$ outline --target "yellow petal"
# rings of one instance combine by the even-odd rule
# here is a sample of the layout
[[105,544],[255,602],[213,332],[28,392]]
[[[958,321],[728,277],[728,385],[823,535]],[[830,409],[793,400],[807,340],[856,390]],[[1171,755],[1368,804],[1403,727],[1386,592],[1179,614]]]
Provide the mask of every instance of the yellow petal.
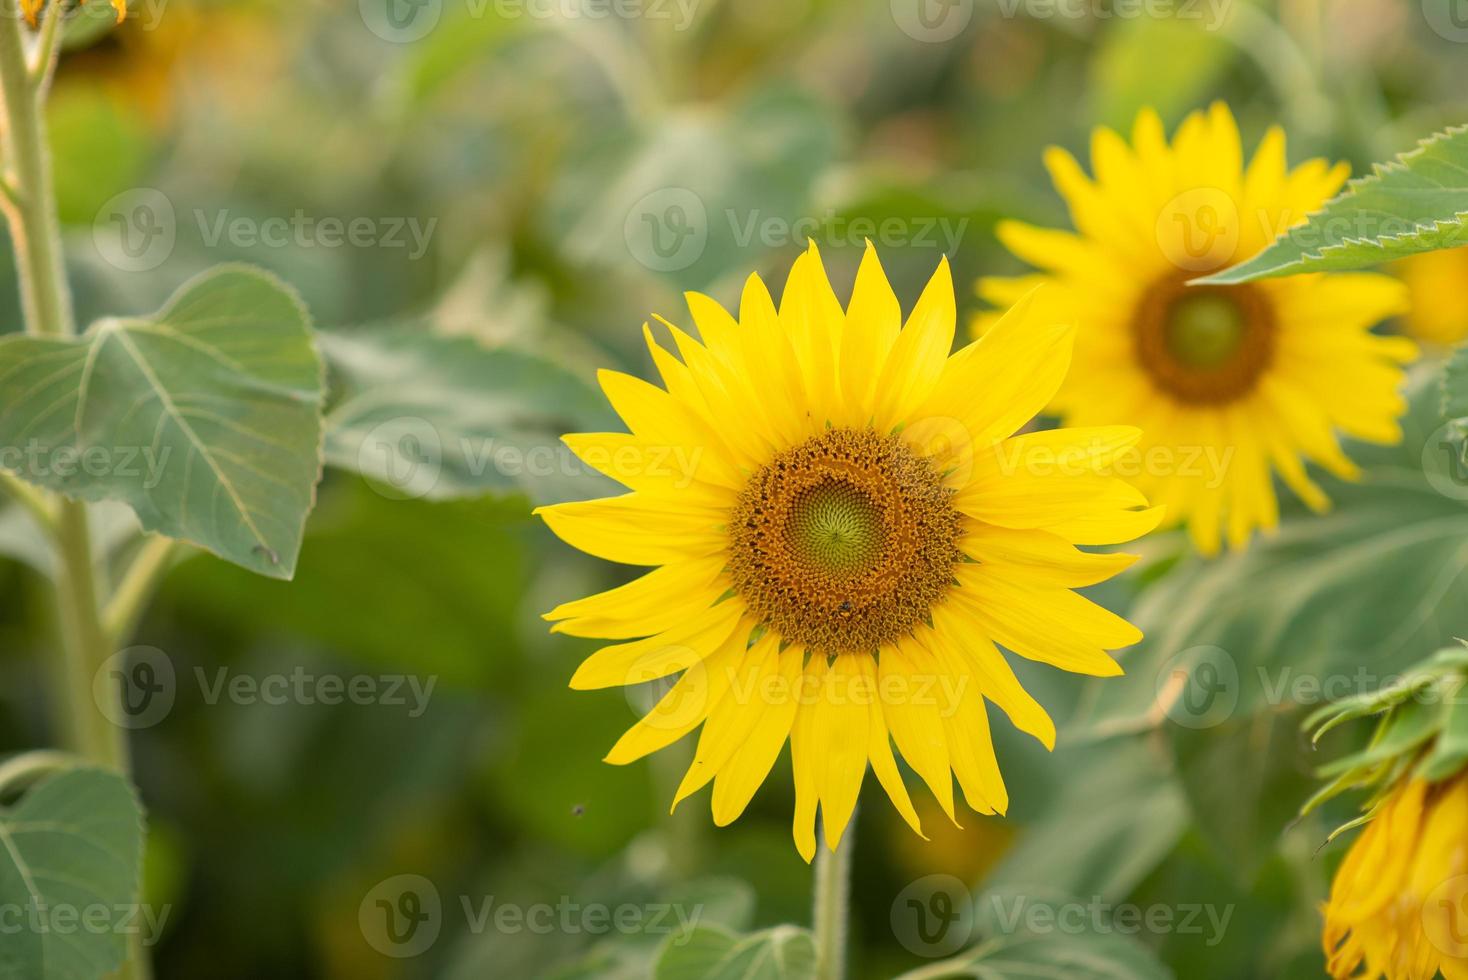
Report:
[[633,493],[622,496],[571,502],[540,507],[534,511],[559,538],[580,550],[605,560],[634,565],[662,565],[709,557],[723,552],[728,544],[721,528],[727,520],[727,512],[720,509],[701,508],[686,504],[674,505],[663,499]]
[[[709,656],[726,642],[742,642],[749,630],[737,630],[744,611],[742,602],[732,599],[720,603],[675,627],[655,636],[632,642],[605,647],[595,652],[582,663],[571,679],[570,686],[578,690],[589,690],[643,683],[686,669]],[[736,633],[742,634],[740,638],[730,639]]]

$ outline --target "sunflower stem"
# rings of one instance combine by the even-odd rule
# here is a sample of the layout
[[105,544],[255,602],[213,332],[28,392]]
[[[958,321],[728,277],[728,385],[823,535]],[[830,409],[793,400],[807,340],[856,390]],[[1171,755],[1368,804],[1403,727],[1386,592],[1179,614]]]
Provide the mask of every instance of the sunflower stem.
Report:
[[[76,334],[71,295],[66,278],[43,107],[58,52],[60,0],[54,0],[32,64],[27,57],[27,35],[15,3],[8,1],[0,11],[0,139],[10,192],[0,197],[10,229],[26,331],[33,336],[64,338]],[[83,502],[56,497],[55,536],[58,570],[54,578],[55,600],[59,615],[62,669],[56,695],[69,728],[68,741],[75,752],[93,764],[128,774],[128,749],[123,730],[111,722],[93,696],[93,678],[111,652],[99,598],[102,584],[92,542],[89,507]],[[119,980],[147,980],[151,972],[138,932],[131,937],[126,959],[114,976]]]
[[813,929],[817,956],[816,980],[843,980],[845,971],[846,938],[848,918],[851,861],[855,831],[855,817],[854,813],[836,848],[829,847],[822,830],[818,843],[814,869]]

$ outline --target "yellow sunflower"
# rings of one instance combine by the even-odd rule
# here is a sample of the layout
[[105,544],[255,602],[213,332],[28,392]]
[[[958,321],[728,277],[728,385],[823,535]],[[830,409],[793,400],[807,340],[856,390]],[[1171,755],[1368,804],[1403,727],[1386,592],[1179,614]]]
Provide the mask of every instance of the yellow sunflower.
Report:
[[778,308],[757,275],[747,280],[736,318],[704,295],[686,297],[702,342],[667,323],[680,361],[644,332],[664,388],[610,370],[600,373],[601,386],[630,432],[565,436],[577,457],[631,489],[625,495],[540,508],[547,525],[567,543],[603,559],[655,569],[619,588],[562,605],[548,614],[557,632],[622,641],[594,652],[573,676],[572,688],[598,689],[681,675],[655,707],[613,747],[606,761],[627,764],[701,728],[693,760],[673,805],[711,782],[713,817],[720,826],[737,819],[790,740],[796,799],[793,837],[806,861],[816,853],[816,811],[833,850],[850,818],[868,765],[907,822],[922,831],[894,757],[893,744],[953,818],[955,775],[969,806],[981,813],[1004,813],[1008,798],[992,746],[985,700],[994,702],[1017,727],[1053,747],[1054,723],[1018,682],[996,643],[1023,657],[1093,676],[1121,673],[1109,652],[1141,638],[1129,623],[1070,590],[1109,578],[1133,562],[1132,556],[1084,552],[1075,546],[1123,543],[1149,531],[1161,517],[1135,488],[1100,471],[1138,438],[1129,427],[1014,434],[1050,399],[1068,370],[1073,329],[1036,320],[1036,304],[1021,303],[983,338],[954,354],[955,300],[948,264],[943,261],[906,319],[870,245],[843,311],[813,245],[794,262]]
[[1445,980],[1468,980],[1468,775],[1462,774],[1434,785],[1419,777],[1399,782],[1352,846],[1337,871],[1323,910],[1326,922],[1323,939],[1329,974],[1338,980],[1353,977],[1392,980],[1427,980],[1441,973]]
[[[1401,438],[1403,364],[1417,353],[1410,340],[1372,335],[1371,326],[1405,308],[1405,289],[1390,277],[1372,274],[1305,275],[1231,286],[1188,286],[1186,282],[1248,258],[1324,202],[1345,180],[1347,167],[1314,160],[1288,170],[1282,130],[1271,128],[1245,167],[1237,125],[1226,105],[1217,104],[1184,120],[1170,145],[1154,111],[1139,114],[1129,143],[1106,127],[1093,132],[1091,178],[1068,153],[1052,147],[1044,160],[1078,230],[1074,233],[1004,222],[998,236],[1014,254],[1044,271],[1029,276],[980,280],[979,294],[1004,308],[1041,283],[1050,283],[1044,317],[1077,322],[1076,366],[1052,405],[1067,423],[1077,425],[1136,424],[1144,434],[1134,454],[1118,463],[1116,472],[1131,480],[1176,523],[1186,523],[1198,550],[1214,555],[1225,537],[1232,548],[1245,546],[1255,528],[1274,529],[1279,514],[1272,472],[1317,512],[1328,507],[1328,498],[1306,472],[1307,460],[1346,480],[1358,473],[1338,444],[1338,434],[1386,444]],[[981,333],[991,318],[980,317],[975,326]]]
[[1408,334],[1425,343],[1443,347],[1452,346],[1468,338],[1468,246],[1419,254],[1398,263],[1395,268],[1409,291],[1410,308],[1403,320]]

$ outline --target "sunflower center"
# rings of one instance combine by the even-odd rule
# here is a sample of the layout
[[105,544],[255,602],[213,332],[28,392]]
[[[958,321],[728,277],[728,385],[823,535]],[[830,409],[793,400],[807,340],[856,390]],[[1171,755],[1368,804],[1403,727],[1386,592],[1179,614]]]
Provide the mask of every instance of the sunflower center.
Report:
[[872,499],[851,483],[832,479],[805,490],[791,508],[790,519],[785,529],[791,554],[803,563],[819,571],[837,575],[851,575],[869,569],[880,558],[883,532],[880,510]]
[[736,590],[756,615],[787,642],[828,653],[871,651],[912,631],[945,595],[953,580],[952,566],[959,560],[960,519],[939,473],[894,436],[882,436],[870,430],[832,429],[782,453],[753,475],[741,494],[730,523],[730,573]]
[[1276,324],[1272,306],[1258,288],[1247,284],[1227,287],[1187,286],[1185,280],[1170,275],[1149,288],[1136,307],[1132,323],[1137,360],[1160,388],[1185,404],[1224,404],[1240,398],[1252,390],[1274,357]]

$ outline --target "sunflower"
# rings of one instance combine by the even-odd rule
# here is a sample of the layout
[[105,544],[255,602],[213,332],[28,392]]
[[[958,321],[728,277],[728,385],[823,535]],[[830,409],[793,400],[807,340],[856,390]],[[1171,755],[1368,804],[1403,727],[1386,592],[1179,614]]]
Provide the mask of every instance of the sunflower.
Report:
[[[1392,278],[1373,274],[1305,275],[1230,286],[1189,286],[1189,281],[1250,257],[1338,190],[1348,170],[1317,159],[1288,170],[1282,130],[1270,129],[1245,168],[1238,129],[1226,105],[1188,116],[1169,145],[1157,113],[1145,110],[1136,119],[1130,145],[1109,128],[1096,129],[1091,142],[1092,179],[1067,152],[1052,147],[1044,161],[1073,218],[1075,233],[1004,221],[998,235],[1012,253],[1043,270],[1040,274],[980,280],[979,295],[1004,308],[1041,283],[1052,283],[1045,317],[1077,322],[1076,365],[1052,406],[1070,424],[1088,426],[1123,422],[1141,427],[1145,438],[1116,470],[1166,509],[1171,523],[1185,523],[1199,551],[1215,555],[1225,537],[1230,547],[1244,547],[1255,529],[1273,530],[1279,518],[1272,472],[1316,512],[1328,508],[1329,500],[1305,469],[1309,461],[1346,480],[1358,474],[1338,443],[1338,434],[1384,444],[1401,439],[1403,365],[1417,353],[1410,340],[1371,334],[1373,324],[1405,308],[1405,289]],[[975,329],[982,332],[992,317],[979,317]]]
[[631,489],[626,495],[543,507],[537,511],[564,541],[599,558],[654,569],[620,588],[562,605],[546,615],[559,633],[621,641],[592,653],[571,678],[575,689],[599,689],[679,676],[652,710],[615,744],[606,761],[628,764],[700,728],[694,759],[672,805],[712,782],[713,819],[722,826],[738,818],[789,740],[795,789],[794,838],[806,861],[814,856],[817,808],[832,850],[849,822],[868,764],[902,816],[921,834],[892,744],[954,818],[954,775],[969,806],[980,813],[1004,813],[1007,795],[992,746],[985,701],[993,701],[1017,727],[1052,747],[1056,729],[994,645],[1066,670],[1101,676],[1121,673],[1110,652],[1141,638],[1132,625],[1071,590],[1110,578],[1135,559],[1075,547],[1126,542],[1152,529],[1161,517],[1135,488],[1101,471],[1139,437],[1124,426],[1013,435],[1049,400],[1068,370],[1073,328],[1035,320],[1036,304],[1021,302],[982,339],[951,356],[956,304],[948,264],[942,261],[904,324],[898,302],[869,244],[844,312],[813,245],[793,263],[778,309],[758,276],[747,279],[736,318],[705,295],[687,295],[702,343],[665,321],[681,361],[644,332],[664,388],[609,370],[600,373],[602,389],[631,432],[569,435],[564,440],[580,460]]
[[[20,0],[21,9],[26,19],[33,27],[37,25],[37,18],[46,0]],[[117,17],[117,23],[122,23],[127,16],[126,0],[107,0],[113,8]],[[60,0],[53,0],[53,2],[60,2]]]
[[1323,939],[1329,974],[1338,980],[1354,976],[1392,980],[1426,980],[1441,974],[1447,980],[1468,980],[1468,773],[1435,784],[1419,777],[1398,781],[1338,868],[1323,912],[1326,921]]
[[1468,337],[1468,246],[1419,254],[1402,261],[1394,267],[1408,289],[1411,307],[1404,319],[1404,326],[1409,335],[1425,343],[1441,347],[1453,346]]

